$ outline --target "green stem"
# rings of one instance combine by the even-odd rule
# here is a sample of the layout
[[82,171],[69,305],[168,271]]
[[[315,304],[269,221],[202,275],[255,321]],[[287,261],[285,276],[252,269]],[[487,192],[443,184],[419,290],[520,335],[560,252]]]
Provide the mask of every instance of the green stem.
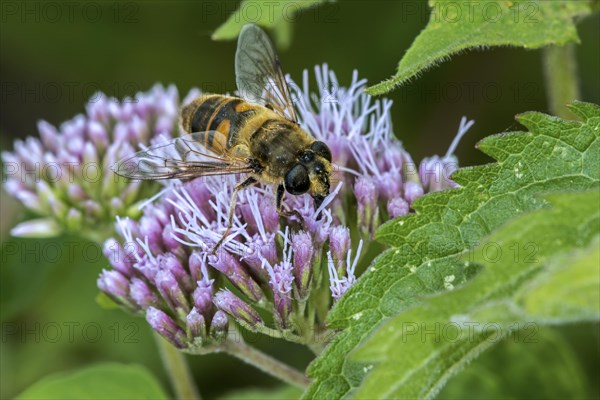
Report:
[[543,49],[543,59],[546,90],[549,108],[552,114],[565,118],[572,118],[572,114],[569,111],[566,105],[580,98],[577,74],[577,64],[574,44],[568,44],[562,47],[556,46],[549,46]]
[[159,349],[164,366],[169,376],[175,395],[175,399],[193,399],[200,400],[201,397],[197,390],[183,353],[182,353],[159,335],[156,332],[154,335]]
[[312,339],[307,345],[314,354],[318,356],[324,350],[328,343],[327,340],[329,340],[331,336],[331,332],[326,329],[322,330],[316,331],[314,336]]
[[311,381],[301,372],[258,350],[253,347],[246,344],[241,337],[241,335],[235,335],[238,336],[234,339],[229,338],[221,345],[221,349],[247,363],[252,365],[273,376],[286,382],[306,390]]
[[306,329],[307,332],[305,334],[307,339],[309,339],[309,342],[312,341],[315,335],[315,324],[316,314],[315,307],[313,302],[309,302],[308,305],[307,315],[307,319],[308,325]]
[[279,339],[285,339],[285,340],[301,344],[305,344],[302,338],[288,331],[282,331],[274,329],[268,327],[263,325],[264,326],[258,326],[254,327],[255,331],[264,335]]

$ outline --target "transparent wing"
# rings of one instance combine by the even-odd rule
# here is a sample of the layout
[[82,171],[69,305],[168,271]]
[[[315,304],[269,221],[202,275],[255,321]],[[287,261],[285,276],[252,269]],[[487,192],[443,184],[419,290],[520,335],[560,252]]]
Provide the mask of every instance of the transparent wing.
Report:
[[236,83],[241,96],[248,101],[272,107],[274,111],[291,121],[297,123],[297,117],[289,88],[282,70],[280,61],[269,38],[263,30],[252,24],[248,24],[243,27],[239,36],[235,61]]
[[176,138],[148,148],[123,159],[116,163],[112,168],[115,173],[128,178],[146,180],[173,179],[190,179],[202,176],[219,175],[250,172],[252,170],[244,160],[238,160],[222,155],[216,155],[202,145],[201,137],[209,132],[198,132]]

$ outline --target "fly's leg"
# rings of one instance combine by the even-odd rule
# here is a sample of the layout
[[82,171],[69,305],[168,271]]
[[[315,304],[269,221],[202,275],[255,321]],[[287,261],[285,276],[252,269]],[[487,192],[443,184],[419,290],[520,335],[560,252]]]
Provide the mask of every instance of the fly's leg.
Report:
[[284,185],[279,185],[277,189],[276,204],[276,208],[279,215],[284,217],[288,217],[293,216],[297,217],[303,229],[304,227],[304,220],[300,213],[296,210],[288,211],[283,211],[282,207],[282,203],[285,191]]
[[239,191],[258,182],[254,177],[250,177],[245,180],[236,186],[233,192],[231,199],[228,215],[228,226],[225,232],[217,243],[211,251],[213,255],[221,245],[226,237],[227,237],[232,227],[237,195]]

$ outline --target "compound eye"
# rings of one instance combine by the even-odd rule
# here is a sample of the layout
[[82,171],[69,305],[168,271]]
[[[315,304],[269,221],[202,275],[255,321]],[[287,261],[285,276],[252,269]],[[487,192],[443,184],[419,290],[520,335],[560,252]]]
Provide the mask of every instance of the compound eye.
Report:
[[305,193],[309,190],[310,184],[309,176],[307,170],[302,164],[297,164],[291,168],[287,174],[284,180],[285,187],[287,191],[291,194],[297,195]]
[[319,141],[315,141],[315,142],[311,144],[310,149],[316,153],[318,155],[324,158],[328,161],[330,162],[332,161],[332,157],[331,152],[327,145],[323,142]]

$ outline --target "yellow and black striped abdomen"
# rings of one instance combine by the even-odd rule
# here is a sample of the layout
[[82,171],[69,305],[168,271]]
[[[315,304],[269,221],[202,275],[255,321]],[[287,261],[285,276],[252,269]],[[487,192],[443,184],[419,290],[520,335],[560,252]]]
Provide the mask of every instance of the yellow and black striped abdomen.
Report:
[[200,132],[199,139],[205,147],[212,149],[219,148],[223,150],[228,149],[234,146],[238,143],[240,131],[244,126],[246,121],[257,113],[256,107],[239,98],[220,95],[203,95],[184,107],[181,113],[181,123],[184,130],[189,133]]

